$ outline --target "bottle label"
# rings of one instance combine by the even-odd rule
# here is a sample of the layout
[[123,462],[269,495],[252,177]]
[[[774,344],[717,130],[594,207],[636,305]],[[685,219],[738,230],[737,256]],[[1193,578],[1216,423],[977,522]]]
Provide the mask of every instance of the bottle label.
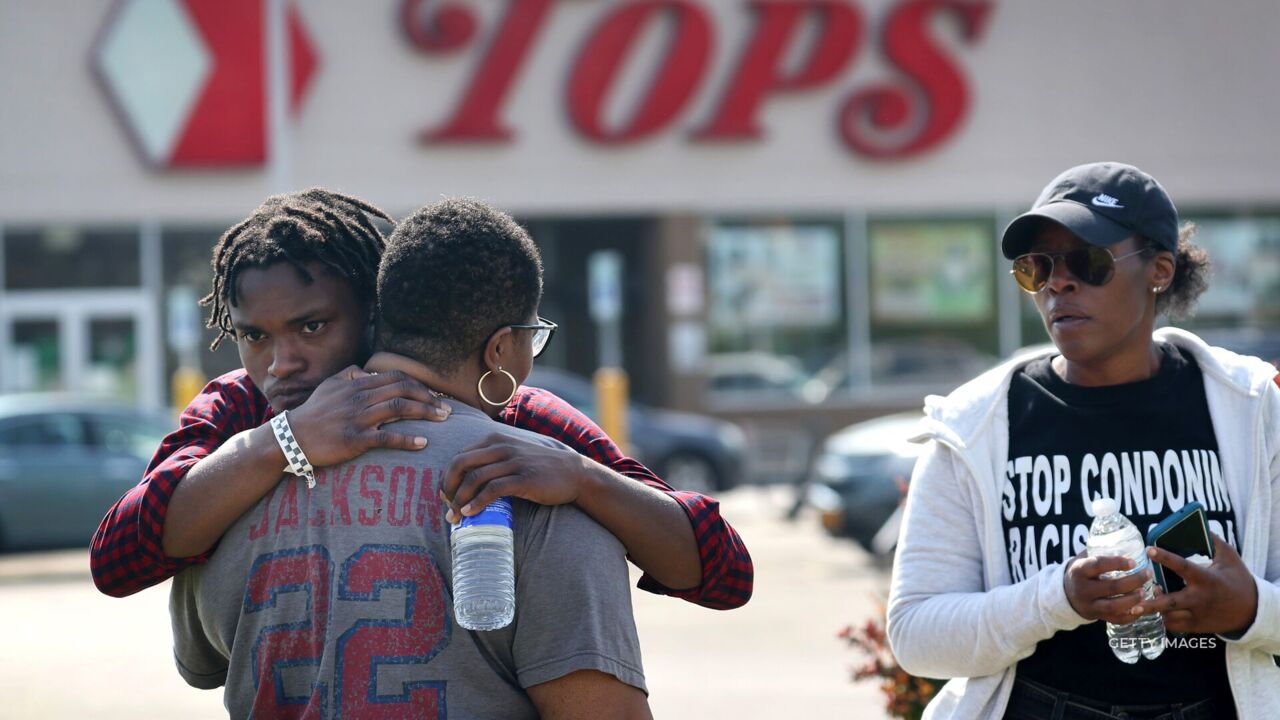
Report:
[[456,529],[478,526],[504,526],[510,529],[513,525],[513,513],[512,504],[509,498],[503,497],[492,502],[476,515],[464,518]]

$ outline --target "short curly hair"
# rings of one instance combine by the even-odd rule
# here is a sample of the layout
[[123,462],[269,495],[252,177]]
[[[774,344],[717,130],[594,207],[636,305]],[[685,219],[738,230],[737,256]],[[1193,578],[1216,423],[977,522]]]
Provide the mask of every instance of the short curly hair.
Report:
[[[1208,289],[1211,270],[1211,260],[1205,249],[1191,242],[1197,230],[1193,223],[1185,223],[1179,228],[1177,250],[1175,254],[1176,269],[1173,280],[1156,298],[1155,310],[1157,315],[1163,315],[1172,320],[1184,320],[1193,316],[1199,297]],[[1139,238],[1144,242],[1143,257],[1153,257],[1165,248],[1146,238]]]
[[421,209],[401,221],[388,241],[376,281],[379,302],[376,344],[379,349],[412,357],[444,373],[454,372],[502,326],[527,322],[542,298],[543,269],[539,251],[526,230],[505,213],[473,198],[446,199]]

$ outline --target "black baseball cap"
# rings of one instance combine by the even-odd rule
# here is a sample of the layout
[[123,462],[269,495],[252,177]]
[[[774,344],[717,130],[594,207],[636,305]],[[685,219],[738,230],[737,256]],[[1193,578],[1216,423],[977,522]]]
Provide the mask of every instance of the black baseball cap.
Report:
[[1134,166],[1113,162],[1099,162],[1074,167],[1061,174],[1045,187],[1029,211],[1016,218],[1004,230],[1001,246],[1005,258],[1012,259],[1027,251],[1039,220],[1046,219],[1057,223],[1092,245],[1108,247],[1136,234],[1176,253],[1178,238],[1178,213],[1169,196],[1156,180]]

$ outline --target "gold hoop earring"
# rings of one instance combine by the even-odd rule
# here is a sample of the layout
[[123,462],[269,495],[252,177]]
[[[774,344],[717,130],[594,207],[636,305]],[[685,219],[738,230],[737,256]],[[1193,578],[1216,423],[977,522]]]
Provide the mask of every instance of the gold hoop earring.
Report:
[[477,388],[480,398],[487,404],[500,407],[505,406],[513,399],[518,390],[519,384],[511,373],[499,367],[498,371],[507,377],[511,382],[513,387],[508,397],[504,400],[500,402],[496,402],[489,399],[484,392],[483,387],[483,381],[494,371],[487,371],[482,375],[477,384]]

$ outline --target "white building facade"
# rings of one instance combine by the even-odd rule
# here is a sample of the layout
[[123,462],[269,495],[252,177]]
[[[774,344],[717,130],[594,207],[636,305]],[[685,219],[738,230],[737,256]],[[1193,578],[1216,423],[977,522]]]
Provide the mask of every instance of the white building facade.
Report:
[[255,0],[122,0],[106,3],[0,1],[0,390],[108,390],[155,406],[168,401],[171,372],[193,362],[208,376],[235,366],[233,351],[210,355],[193,301],[208,290],[208,252],[219,234],[273,192],[322,184],[356,194],[398,215],[445,195],[479,196],[519,216],[543,247],[549,271],[544,313],[565,328],[545,360],[586,374],[599,365],[604,327],[589,311],[591,257],[602,250],[620,253],[622,360],[641,399],[749,418],[819,414],[826,425],[909,404],[1044,336],[1029,302],[1020,297],[997,250],[998,232],[1059,170],[1103,158],[1136,164],[1160,179],[1217,261],[1217,277],[1193,326],[1280,332],[1280,148],[1273,128],[1280,106],[1276,68],[1280,5],[1268,0],[1039,3],[977,0],[383,0],[366,2]]

